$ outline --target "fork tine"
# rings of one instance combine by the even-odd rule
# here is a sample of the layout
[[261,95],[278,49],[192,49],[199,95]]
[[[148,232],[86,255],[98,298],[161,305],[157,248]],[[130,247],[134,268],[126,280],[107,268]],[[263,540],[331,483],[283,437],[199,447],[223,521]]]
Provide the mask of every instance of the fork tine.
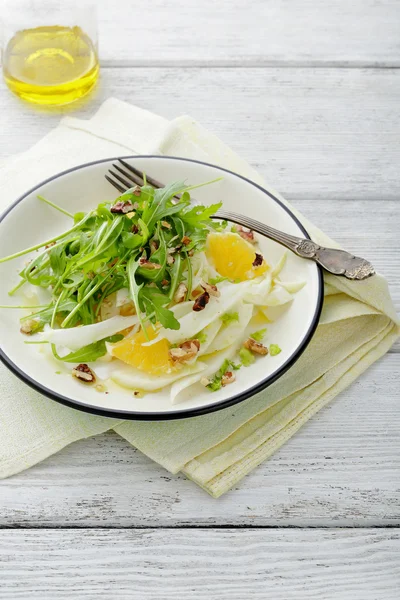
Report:
[[133,182],[135,184],[140,186],[140,187],[144,185],[144,183],[143,179],[138,176],[132,174],[123,169],[118,165],[114,163],[111,165],[125,177],[129,180]]
[[107,175],[105,175],[106,180],[118,190],[119,192],[123,193],[127,190],[126,189],[112,179]]
[[107,171],[116,179],[124,185],[126,189],[124,189],[125,192],[127,188],[129,188],[131,187],[131,183],[123,178],[117,173],[114,172],[110,169]]
[[[122,159],[118,159],[121,164],[127,169],[131,171],[132,173],[141,178],[142,182],[143,180],[143,176],[142,178],[143,173],[134,167],[129,164],[124,160]],[[162,183],[151,177],[146,174],[146,178],[148,183],[152,186],[156,188],[162,188],[166,186]],[[143,182],[142,184],[139,185],[143,185]]]

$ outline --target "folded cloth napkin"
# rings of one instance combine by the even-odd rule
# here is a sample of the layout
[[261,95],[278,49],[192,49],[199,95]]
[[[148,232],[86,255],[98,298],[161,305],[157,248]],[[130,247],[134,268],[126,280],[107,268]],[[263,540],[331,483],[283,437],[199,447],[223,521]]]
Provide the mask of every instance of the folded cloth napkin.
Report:
[[[27,388],[1,365],[0,370],[0,440],[0,477],[7,477],[31,466],[76,440],[97,434],[112,428],[137,448],[173,473],[181,471],[216,498],[224,493],[257,465],[271,455],[323,406],[350,384],[369,366],[388,350],[399,334],[399,323],[390,298],[386,281],[379,275],[362,282],[353,282],[326,274],[324,305],[320,323],[311,344],[295,365],[278,381],[265,390],[240,404],[216,413],[180,421],[156,422],[128,422],[93,416],[60,405]],[[239,173],[270,189],[255,171],[213,135],[187,116],[170,121],[115,99],[108,99],[91,120],[85,121],[68,117],[63,119],[58,127],[28,151],[0,164],[1,210],[27,190],[49,176],[83,162],[125,154],[148,153],[181,156],[212,162]],[[339,246],[291,207],[316,242],[326,246]],[[274,192],[285,204],[290,205]]]

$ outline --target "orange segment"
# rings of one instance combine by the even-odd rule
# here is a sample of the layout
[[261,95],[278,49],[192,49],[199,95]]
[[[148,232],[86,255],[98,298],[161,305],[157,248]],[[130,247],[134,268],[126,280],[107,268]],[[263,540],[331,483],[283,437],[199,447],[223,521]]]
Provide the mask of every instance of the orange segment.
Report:
[[[126,363],[140,370],[153,375],[159,375],[171,372],[171,365],[168,352],[169,348],[168,342],[164,339],[150,346],[142,346],[147,340],[142,329],[134,335],[109,346],[111,354]],[[150,341],[157,336],[152,327],[148,327],[147,332]]]
[[206,251],[207,257],[221,276],[236,280],[242,281],[255,278],[267,271],[269,267],[264,259],[261,265],[253,268],[252,264],[255,258],[256,248],[238,235],[230,232],[222,233],[211,232],[207,238],[207,244]]

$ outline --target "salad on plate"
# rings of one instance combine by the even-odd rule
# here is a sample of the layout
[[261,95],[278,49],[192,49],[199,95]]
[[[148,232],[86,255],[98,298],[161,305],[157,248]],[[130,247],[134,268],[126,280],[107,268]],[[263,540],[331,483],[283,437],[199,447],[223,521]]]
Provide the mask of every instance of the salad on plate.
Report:
[[70,217],[71,225],[67,230],[35,246],[4,258],[0,262],[35,253],[19,273],[20,281],[9,293],[23,298],[21,304],[1,308],[21,308],[20,331],[50,362],[60,373],[76,379],[77,384],[92,385],[101,393],[109,393],[108,387],[112,381],[136,396],[168,388],[172,404],[179,402],[183,391],[200,384],[211,393],[235,382],[241,368],[248,368],[258,360],[272,360],[281,350],[278,339],[269,339],[268,323],[277,319],[289,307],[295,293],[303,287],[304,282],[284,282],[280,276],[287,254],[275,265],[270,265],[260,250],[255,234],[237,225],[232,226],[212,218],[222,203],[205,206],[191,203],[190,192],[198,187],[176,181],[158,190],[148,185],[144,176],[145,184],[129,189],[113,202],[103,202],[89,212],[72,214],[42,196],[37,198]]

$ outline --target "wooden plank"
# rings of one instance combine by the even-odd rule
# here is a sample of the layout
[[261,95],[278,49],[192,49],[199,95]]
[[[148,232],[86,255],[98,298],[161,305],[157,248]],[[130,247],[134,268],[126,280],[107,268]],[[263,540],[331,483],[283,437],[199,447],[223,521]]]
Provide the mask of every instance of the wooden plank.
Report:
[[75,595],[81,599],[165,600],[178,598],[232,600],[247,598],[254,600],[322,600],[330,598],[374,600],[396,600],[400,584],[400,532],[393,529],[337,530],[229,530],[151,530],[43,530],[38,531],[26,530],[2,531],[0,537],[0,564],[1,580],[0,599],[65,599]]
[[334,402],[319,413],[277,453],[243,480],[238,487],[216,501],[181,475],[173,476],[133,448],[124,440],[111,433],[76,443],[28,471],[0,482],[0,527],[148,527],[205,526],[224,525],[253,527],[260,526],[376,526],[400,524],[400,440],[398,435],[400,420],[398,396],[399,386],[400,358],[399,354],[387,356],[376,364]]
[[0,126],[2,133],[0,159],[22,151],[37,141],[57,124],[60,114],[76,112],[77,117],[89,118],[107,96],[115,96],[170,118],[187,113],[209,128],[260,171],[266,180],[290,200],[319,198],[324,200],[399,199],[400,179],[397,166],[400,160],[400,121],[397,116],[400,97],[400,70],[318,69],[196,69],[164,69],[103,69],[101,83],[96,94],[85,104],[79,104],[50,112],[26,106],[3,88],[0,94]]
[[153,0],[150,9],[147,0],[136,0],[133,5],[129,0],[112,3],[101,0],[99,14],[100,57],[107,64],[131,65],[166,64],[232,64],[236,65],[319,64],[399,65],[399,26],[400,10],[398,0],[332,0],[323,3],[310,0],[272,0],[254,0],[250,6],[239,0],[225,0],[217,3],[210,0],[186,0],[184,4],[178,0]]

